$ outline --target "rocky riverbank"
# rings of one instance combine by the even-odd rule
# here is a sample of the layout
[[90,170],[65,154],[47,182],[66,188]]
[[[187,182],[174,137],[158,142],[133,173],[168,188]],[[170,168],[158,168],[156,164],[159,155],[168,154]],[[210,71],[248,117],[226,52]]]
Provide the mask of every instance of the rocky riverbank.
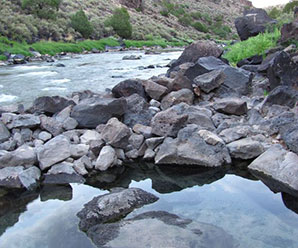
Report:
[[[207,167],[217,167],[230,166],[235,158],[249,162],[248,169],[265,182],[269,179],[275,182],[274,187],[270,183],[272,190],[285,192],[298,196],[298,186],[298,112],[297,105],[298,95],[297,90],[298,66],[292,55],[284,51],[276,51],[253,68],[257,73],[229,66],[221,56],[223,51],[211,42],[198,42],[187,47],[179,59],[172,64],[166,76],[153,77],[147,80],[132,79],[124,81],[115,86],[110,93],[98,94],[89,91],[74,93],[70,98],[58,97],[42,97],[35,100],[31,108],[26,110],[20,106],[9,109],[1,108],[0,137],[0,185],[4,187],[32,189],[40,184],[65,184],[75,182],[83,183],[89,175],[107,170],[112,167],[120,167],[137,160],[153,162],[157,165],[168,164],[175,164],[183,168],[191,165]],[[263,92],[270,92],[266,97]]]

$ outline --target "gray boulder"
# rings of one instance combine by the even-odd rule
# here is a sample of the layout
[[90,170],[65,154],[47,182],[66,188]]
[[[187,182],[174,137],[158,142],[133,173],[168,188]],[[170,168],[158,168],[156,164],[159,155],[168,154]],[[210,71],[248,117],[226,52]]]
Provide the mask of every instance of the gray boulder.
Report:
[[15,167],[7,167],[0,169],[0,186],[2,186],[8,188],[22,188],[22,186],[21,182],[19,178],[19,174],[25,169],[21,166],[17,166]]
[[60,184],[79,183],[84,183],[85,179],[76,172],[73,167],[73,164],[66,162],[62,162],[62,163],[52,166],[49,170],[44,176],[45,176],[45,178],[43,182],[45,184]]
[[281,125],[280,130],[281,137],[289,149],[297,154],[298,154],[298,119],[295,120],[285,125]]
[[24,187],[28,190],[31,190],[36,188],[37,184],[40,179],[41,175],[41,173],[40,169],[34,166],[20,172],[18,176],[21,183],[23,187]]
[[80,138],[80,142],[83,144],[90,145],[92,141],[98,141],[102,140],[102,137],[97,131],[93,130],[86,130],[82,136]]
[[265,180],[269,178],[275,181],[278,185],[275,185],[275,189],[279,191],[288,192],[291,194],[293,190],[297,193],[295,194],[298,195],[298,155],[292,152],[289,152],[278,145],[273,146],[260,156],[253,161],[248,167],[256,176],[263,179],[265,175]]
[[192,91],[188,89],[180,89],[182,90],[174,91],[173,91],[164,97],[161,102],[161,109],[164,110],[165,110],[173,106],[182,102],[183,102],[189,105],[192,105],[194,100],[194,95]]
[[201,75],[197,77],[193,80],[194,85],[199,87],[200,89],[206,93],[208,93],[217,88],[224,82],[224,73],[221,71],[223,70],[213,70],[213,71]]
[[96,128],[100,124],[105,124],[110,118],[114,117],[118,118],[122,117],[125,112],[126,108],[126,100],[122,98],[118,99],[93,97],[81,101],[81,102],[72,109],[71,117],[75,119],[79,123],[79,127],[88,128]]
[[[155,164],[168,164],[191,165],[196,165],[208,167],[218,167],[231,162],[231,159],[227,149],[223,142],[220,142],[221,139],[215,134],[212,135],[212,137],[204,132],[200,132],[199,128],[195,125],[189,125],[183,129],[179,131],[177,139],[166,138],[160,147],[155,157]],[[218,139],[218,142],[214,141]]]
[[122,189],[117,188],[110,193],[93,198],[94,199],[84,205],[84,208],[76,214],[80,219],[79,227],[82,231],[86,231],[94,225],[113,221],[117,220],[131,212],[135,209],[154,202],[158,200],[158,197],[141,189],[136,188]]
[[101,150],[99,155],[96,161],[95,165],[95,169],[102,171],[104,171],[111,167],[112,167],[117,164],[117,155],[115,149],[110,146],[104,146]]
[[89,145],[83,144],[72,144],[71,143],[70,148],[71,157],[75,158],[79,158],[83,156],[88,154],[89,148],[90,148]]
[[247,160],[248,159],[252,159],[257,157],[264,152],[264,148],[261,143],[250,138],[245,138],[230,143],[226,146],[229,150],[231,157],[236,158]]
[[229,143],[240,139],[248,136],[249,133],[250,135],[250,129],[251,131],[252,127],[247,125],[237,125],[239,126],[232,127],[222,130],[219,134],[219,136],[226,142],[224,143]]
[[152,135],[152,127],[143,125],[141,124],[137,124],[133,126],[133,131],[138,134],[142,134],[145,138],[150,138]]
[[126,125],[121,122],[116,118],[111,118],[107,123],[106,125],[102,131],[101,135],[103,140],[108,144],[112,145],[113,147],[120,148],[126,148],[128,144],[128,140],[130,136],[131,135],[130,130]]
[[9,139],[10,137],[10,133],[8,129],[6,127],[2,121],[0,121],[0,143],[1,143]]
[[165,95],[168,90],[168,88],[159,84],[158,84],[153,81],[149,80],[146,80],[142,82],[142,83],[145,89],[145,91],[148,95],[149,97],[158,101],[160,100],[163,95]]
[[31,114],[24,114],[18,115],[10,113],[3,113],[2,116],[2,120],[8,129],[19,128],[33,128],[37,127],[40,123],[40,121],[39,117]]
[[40,118],[41,123],[40,127],[45,130],[52,134],[54,136],[56,136],[62,133],[63,131],[63,127],[62,123],[61,123],[54,118],[45,116],[46,115],[41,115]]
[[145,91],[141,80],[135,79],[129,79],[119,83],[115,86],[113,87],[112,91],[113,95],[117,98],[123,97],[127,97],[136,93],[137,95],[138,93],[141,97],[145,98]]
[[219,112],[227,114],[238,115],[242,115],[247,113],[247,105],[246,101],[243,100],[238,98],[224,98],[224,99],[217,100],[213,106],[214,109]]
[[68,138],[67,137],[63,135],[59,135],[52,139],[46,143],[37,151],[37,155],[39,163],[40,169],[43,170],[50,167],[55,164],[64,160],[71,156],[70,146],[70,142]]
[[287,86],[278,86],[272,90],[266,98],[264,102],[264,104],[272,105],[275,104],[287,106],[291,108],[295,107],[295,106],[298,101],[298,90],[295,90],[294,88]]
[[43,96],[34,100],[33,105],[32,107],[34,112],[50,114],[54,114],[59,112],[68,106],[75,105],[75,102],[72,100],[70,100],[60,96]]

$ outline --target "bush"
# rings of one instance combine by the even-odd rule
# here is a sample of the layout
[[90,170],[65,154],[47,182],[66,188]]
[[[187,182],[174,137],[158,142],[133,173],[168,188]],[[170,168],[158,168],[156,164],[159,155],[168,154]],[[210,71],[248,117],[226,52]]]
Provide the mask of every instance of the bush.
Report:
[[275,19],[279,17],[281,13],[281,11],[275,7],[271,9],[268,14],[270,18],[271,17],[273,19]]
[[29,10],[29,12],[33,14],[38,16],[40,18],[48,19],[52,19],[56,18],[56,13],[59,9],[62,0],[23,0],[22,3],[22,8],[25,9]]
[[192,17],[193,18],[197,20],[198,20],[202,18],[202,14],[198,11],[197,12],[193,12],[190,14]]
[[189,14],[185,14],[178,19],[178,20],[182,25],[186,26],[190,26],[192,22],[192,19],[190,15]]
[[130,22],[130,17],[128,12],[126,8],[122,7],[123,8],[119,8],[115,9],[113,15],[104,23],[108,26],[110,26],[113,28],[117,35],[118,35],[123,38],[127,39],[131,38],[132,34],[132,26]]
[[197,30],[201,32],[207,33],[208,32],[208,28],[205,26],[207,25],[205,25],[200,22],[196,22],[192,23],[192,26]]
[[75,14],[71,16],[71,25],[74,29],[80,33],[81,33],[84,38],[89,38],[93,31],[93,28],[91,24],[88,19],[83,10],[80,10],[75,13]]
[[285,13],[289,13],[293,11],[296,6],[298,6],[298,1],[294,1],[287,3],[283,9],[284,14]]

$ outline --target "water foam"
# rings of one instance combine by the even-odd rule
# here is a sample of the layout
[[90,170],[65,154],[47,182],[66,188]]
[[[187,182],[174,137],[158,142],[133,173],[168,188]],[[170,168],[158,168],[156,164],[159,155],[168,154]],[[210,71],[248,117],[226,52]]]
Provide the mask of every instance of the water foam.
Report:
[[50,81],[51,83],[56,84],[62,84],[67,83],[71,81],[70,79],[65,78],[63,79],[58,79]]
[[10,102],[15,100],[19,97],[12,95],[0,94],[0,102]]
[[67,88],[57,87],[45,87],[47,88],[43,88],[42,91],[63,91],[67,90]]

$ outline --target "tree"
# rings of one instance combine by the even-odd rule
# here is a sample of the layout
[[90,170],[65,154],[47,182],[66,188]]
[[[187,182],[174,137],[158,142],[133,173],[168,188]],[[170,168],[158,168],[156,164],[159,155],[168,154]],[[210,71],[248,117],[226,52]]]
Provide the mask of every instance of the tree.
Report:
[[56,17],[56,13],[59,9],[62,0],[23,0],[22,3],[22,8],[25,9],[29,10],[31,13],[36,15],[40,18],[51,19]]
[[84,11],[82,10],[78,10],[71,18],[71,25],[74,29],[80,33],[81,33],[84,38],[89,38],[93,31],[93,29],[92,25],[89,21]]
[[298,1],[292,1],[288,3],[287,3],[283,9],[284,14],[285,13],[289,13],[293,11],[296,6],[298,6]]
[[130,22],[130,16],[127,10],[128,9],[121,7],[123,8],[118,8],[114,10],[112,17],[110,17],[105,23],[107,26],[111,26],[116,33],[118,35],[123,38],[127,38],[125,39],[131,38],[132,34],[132,26]]

